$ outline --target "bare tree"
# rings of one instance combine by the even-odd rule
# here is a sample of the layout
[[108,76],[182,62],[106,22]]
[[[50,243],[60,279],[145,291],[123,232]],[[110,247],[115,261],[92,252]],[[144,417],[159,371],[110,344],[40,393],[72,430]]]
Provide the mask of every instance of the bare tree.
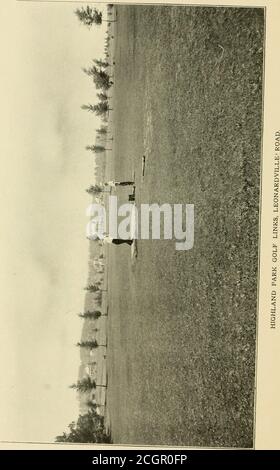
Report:
[[92,349],[95,349],[100,346],[107,347],[107,345],[105,344],[98,344],[96,340],[91,340],[93,341],[82,341],[77,343],[77,347]]
[[85,147],[86,150],[91,151],[94,153],[103,153],[101,152],[112,150],[111,148],[106,148],[102,145],[89,145]]
[[101,126],[100,128],[96,130],[97,134],[102,135],[106,135],[108,131],[107,132],[107,127],[105,126]]
[[107,314],[102,314],[101,311],[97,310],[93,310],[95,311],[87,311],[81,314],[78,314],[79,317],[84,319],[95,320],[101,317],[102,316],[107,316]]

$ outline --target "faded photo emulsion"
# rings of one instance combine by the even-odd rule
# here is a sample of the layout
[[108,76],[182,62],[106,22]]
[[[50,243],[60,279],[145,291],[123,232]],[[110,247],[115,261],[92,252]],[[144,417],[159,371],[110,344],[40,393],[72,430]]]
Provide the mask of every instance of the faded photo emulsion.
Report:
[[265,8],[189,5],[100,4],[77,2],[16,2],[17,68],[13,84],[16,139],[9,138],[16,150],[17,160],[7,162],[14,180],[9,186],[10,220],[16,221],[18,227],[9,233],[5,280],[7,284],[5,311],[9,313],[8,333],[16,363],[15,373],[8,367],[1,402],[6,404],[1,440],[8,441],[246,448],[254,447],[255,419],[255,383],[262,145]]

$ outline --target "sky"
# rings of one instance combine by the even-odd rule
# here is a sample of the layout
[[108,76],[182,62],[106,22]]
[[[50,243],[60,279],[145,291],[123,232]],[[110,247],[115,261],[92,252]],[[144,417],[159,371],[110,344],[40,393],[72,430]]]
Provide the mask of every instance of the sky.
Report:
[[77,3],[38,3],[11,0],[0,4],[1,33],[1,128],[0,151],[1,158],[0,205],[2,221],[0,235],[0,313],[1,317],[0,340],[1,373],[0,390],[0,441],[51,441],[65,430],[68,424],[78,416],[78,404],[75,392],[68,387],[77,379],[80,352],[74,345],[80,338],[82,324],[76,314],[83,310],[88,261],[88,242],[85,236],[86,222],[86,207],[90,202],[85,190],[93,181],[93,158],[84,149],[85,145],[94,143],[94,130],[100,126],[99,119],[79,108],[84,103],[94,103],[95,89],[89,78],[81,71],[82,67],[90,65],[92,58],[101,58],[104,45],[104,32],[107,26],[95,27],[90,30],[79,24],[73,12]]

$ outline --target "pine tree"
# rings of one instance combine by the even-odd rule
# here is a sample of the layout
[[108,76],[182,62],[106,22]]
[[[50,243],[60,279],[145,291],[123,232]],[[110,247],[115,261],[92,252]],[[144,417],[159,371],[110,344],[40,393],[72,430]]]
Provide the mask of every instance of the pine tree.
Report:
[[93,24],[97,25],[101,25],[102,23],[102,12],[99,11],[95,8],[93,8],[89,6],[85,7],[87,8],[81,7],[82,8],[77,8],[74,13],[78,18],[79,21],[86,26],[90,28]]

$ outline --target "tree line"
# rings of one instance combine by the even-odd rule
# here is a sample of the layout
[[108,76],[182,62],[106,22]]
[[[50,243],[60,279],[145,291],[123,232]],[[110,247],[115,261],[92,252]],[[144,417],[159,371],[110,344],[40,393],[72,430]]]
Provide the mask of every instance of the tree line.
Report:
[[[92,80],[96,89],[101,91],[97,94],[98,102],[95,104],[84,104],[80,107],[86,111],[94,113],[105,122],[106,122],[108,112],[112,110],[109,103],[110,96],[108,94],[109,89],[113,84],[112,76],[108,72],[110,64],[108,60],[109,56],[109,49],[110,39],[114,36],[106,35],[104,53],[106,59],[94,59],[92,65],[87,68],[82,68],[83,72]],[[109,25],[117,20],[111,19],[104,20],[102,12],[91,6],[85,6],[87,7],[76,8],[75,13],[80,23],[90,28],[94,25],[101,25],[103,21],[107,21]],[[112,149],[107,149],[102,145],[87,145],[85,149],[97,153]],[[97,130],[97,134],[105,136],[107,133],[107,128],[104,126]],[[108,10],[107,15],[112,17],[112,5],[108,5]]]
[[[104,421],[104,417],[97,414],[97,405],[94,401],[92,394],[98,387],[102,387],[106,388],[106,385],[99,384],[88,375],[70,386],[71,389],[83,394],[88,393],[92,397],[87,401],[88,411],[84,414],[80,414],[77,420],[70,423],[66,431],[61,435],[56,437],[56,442],[65,442],[106,443],[111,442],[111,438],[105,430]],[[111,36],[107,33],[105,41],[104,53],[105,59],[94,59],[90,67],[81,69],[91,79],[96,88],[98,101],[96,104],[85,104],[81,106],[83,110],[94,113],[102,119],[103,123],[96,131],[98,138],[107,137],[107,126],[105,125],[108,112],[111,110],[109,102],[109,90],[113,83],[112,77],[109,73],[109,48]],[[80,23],[89,28],[95,25],[101,25],[103,21],[107,22],[109,26],[111,22],[117,21],[111,18],[104,20],[102,12],[93,7],[89,6],[77,8],[74,12]],[[76,347],[92,350],[101,346],[106,348],[107,344],[100,344],[95,340],[85,340],[77,343]],[[78,314],[81,319],[90,321],[95,320],[105,315],[99,310],[88,311]],[[101,304],[101,288],[100,281],[85,287],[86,291],[96,294],[100,306]],[[85,149],[96,153],[103,152],[107,148],[101,145],[88,145]],[[107,5],[107,16],[112,16],[113,5]],[[90,187],[88,192],[93,192]]]
[[[63,432],[63,434],[56,437],[56,442],[82,442],[87,443],[91,442],[96,443],[107,443],[111,442],[111,436],[105,431],[104,418],[97,413],[97,405],[94,401],[94,395],[87,401],[88,410],[86,414],[80,414],[76,422],[74,421],[69,424],[67,431]],[[89,376],[87,376],[69,386],[70,388],[82,394],[90,394],[99,387],[106,388],[107,386],[103,384],[99,384]],[[94,310],[78,314],[80,318],[88,320],[95,320],[106,315],[101,313],[99,310]],[[90,340],[88,341],[82,341],[77,343],[77,346],[81,348],[94,349],[100,346],[108,346],[105,344],[98,344],[96,340]]]

